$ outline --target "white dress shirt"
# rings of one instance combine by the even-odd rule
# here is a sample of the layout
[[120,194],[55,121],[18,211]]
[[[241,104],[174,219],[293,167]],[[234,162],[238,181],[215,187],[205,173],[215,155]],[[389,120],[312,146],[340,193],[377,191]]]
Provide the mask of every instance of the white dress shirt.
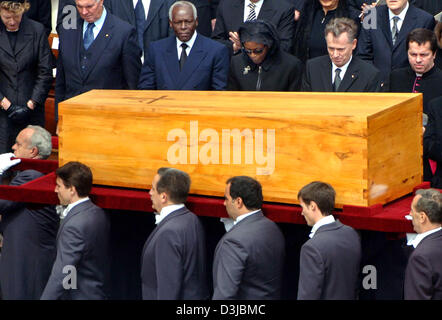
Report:
[[68,205],[61,214],[60,217],[60,219],[64,219],[72,208],[79,204],[84,202],[90,199],[88,198],[90,197],[86,197]]
[[322,226],[335,222],[335,217],[334,219],[333,215],[328,215],[316,222],[312,228],[311,232],[309,235],[310,238],[314,238],[313,237],[318,229]]
[[341,69],[340,76],[341,80],[343,80],[346,72],[348,68],[348,67],[352,60],[352,55],[349,60],[344,66],[340,67],[337,67],[332,61],[332,83],[334,83],[336,74],[335,72],[337,68]]
[[[244,23],[247,19],[250,11],[250,8],[247,6],[252,2],[249,0],[245,0],[244,5],[244,16],[243,21]],[[255,9],[256,17],[258,18],[259,13],[264,1],[265,0],[260,0],[254,3],[256,4]],[[270,1],[272,0],[268,0]]]
[[426,232],[417,234],[415,238],[408,241],[407,244],[408,245],[412,245],[415,249],[423,239],[429,235],[439,231],[442,229],[442,227],[438,227],[440,228],[433,229]]
[[160,214],[155,215],[155,220],[157,221],[154,223],[158,225],[165,217],[166,217],[171,213],[175,211],[184,207],[184,204],[173,204],[175,205],[170,205],[162,208]]
[[190,40],[186,42],[184,42],[180,41],[177,37],[176,40],[177,46],[178,60],[180,60],[182,48],[181,45],[182,43],[186,43],[187,44],[186,53],[188,57],[197,36],[197,32],[195,31]]
[[254,214],[260,211],[260,210],[261,209],[250,212],[249,213],[238,216],[234,222],[232,223],[235,225],[241,221],[242,220],[253,214]]
[[397,23],[398,34],[400,31],[404,20],[409,7],[409,4],[407,0],[407,3],[405,7],[399,15],[395,15],[389,8],[389,14],[390,30],[392,30],[394,23],[392,18],[396,16],[400,18]]

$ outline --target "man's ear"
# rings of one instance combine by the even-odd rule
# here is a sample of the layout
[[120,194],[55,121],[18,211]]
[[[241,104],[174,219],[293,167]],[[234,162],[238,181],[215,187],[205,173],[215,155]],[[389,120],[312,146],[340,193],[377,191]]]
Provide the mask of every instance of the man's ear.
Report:
[[38,158],[39,152],[38,148],[36,147],[32,147],[31,150],[31,158]]
[[244,205],[243,201],[241,197],[236,197],[238,198],[234,199],[234,203],[235,203],[238,209],[241,209]]

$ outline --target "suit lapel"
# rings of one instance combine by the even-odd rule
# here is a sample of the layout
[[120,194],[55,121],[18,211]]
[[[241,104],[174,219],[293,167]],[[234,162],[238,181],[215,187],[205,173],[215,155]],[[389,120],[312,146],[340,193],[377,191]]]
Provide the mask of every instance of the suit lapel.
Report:
[[[263,20],[269,20],[272,18],[276,11],[274,10],[272,5],[272,1],[265,0],[263,4],[257,18]],[[244,7],[244,1],[243,3],[243,9]]]
[[60,226],[58,230],[56,242],[57,242],[62,230],[67,222],[68,221],[74,216],[84,211],[85,211],[86,208],[91,205],[91,201],[89,200],[87,200],[77,205],[69,211],[66,217],[61,221]]
[[96,38],[91,45],[87,51],[91,53],[90,60],[90,67],[87,71],[84,77],[85,81],[89,75],[98,63],[98,62],[109,43],[112,39],[113,35],[114,27],[111,17],[108,12],[105,21],[101,29]]
[[17,55],[25,48],[27,44],[32,42],[32,34],[27,27],[26,19],[24,16],[21,26],[23,28],[22,32],[18,32],[17,37],[17,41],[15,49],[15,55]]
[[178,89],[184,87],[187,81],[197,69],[202,62],[205,57],[208,53],[204,50],[201,37],[198,33],[197,36],[186,61],[183,69],[179,74]]
[[399,46],[402,41],[405,41],[407,36],[415,27],[417,17],[412,7],[410,6],[405,17],[398,35],[398,37],[393,49],[395,49]]
[[355,57],[353,57],[348,67],[341,84],[339,87],[339,92],[345,92],[350,88],[353,83],[358,77],[358,73],[359,69],[355,64]]
[[391,48],[393,47],[392,39],[392,35],[390,25],[388,10],[388,6],[382,6],[378,9],[380,13],[380,15],[379,13],[380,18],[378,22],[383,33],[385,37]]
[[165,3],[164,1],[152,0],[149,6],[149,9],[146,21],[145,20],[144,32],[147,30],[157,14],[160,9],[164,4]]
[[[322,75],[322,80],[325,93],[326,92],[331,92],[333,91],[332,78],[332,63],[329,57],[324,58],[326,59],[321,60],[320,74]],[[322,73],[321,69],[322,70],[324,71]]]
[[3,27],[2,26],[0,33],[0,48],[10,55],[11,57],[15,57],[6,32],[7,32],[5,28]]
[[240,25],[243,23],[244,19],[244,0],[237,0],[233,3],[232,10],[229,14],[230,14],[230,21],[234,21],[234,30],[228,30],[227,33],[230,31],[238,31]]
[[173,37],[169,37],[169,41],[168,41],[164,57],[164,63],[169,74],[170,79],[174,82],[174,87],[178,87],[177,85],[180,71],[179,69],[179,65],[177,49],[176,44],[176,38],[174,35]]

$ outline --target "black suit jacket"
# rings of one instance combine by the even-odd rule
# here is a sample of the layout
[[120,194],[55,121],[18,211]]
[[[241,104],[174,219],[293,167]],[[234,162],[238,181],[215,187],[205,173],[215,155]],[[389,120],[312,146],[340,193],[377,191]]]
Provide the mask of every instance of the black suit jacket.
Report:
[[[90,62],[90,67],[83,75],[80,65],[80,51],[83,44],[83,19],[77,20],[77,29],[65,29],[60,25],[58,29],[60,41],[59,54],[57,61],[57,71],[55,93],[56,104],[67,99],[93,89],[136,89],[138,82],[141,66],[141,51],[137,44],[135,28],[126,22],[108,12],[101,30],[87,51]],[[56,108],[56,115],[58,118],[58,108]]]
[[141,261],[141,274],[143,299],[150,300],[201,300],[209,298],[207,284],[205,236],[203,227],[197,216],[184,207],[172,212],[163,219],[150,234],[144,245]]
[[[59,218],[53,205],[49,206],[22,203],[6,200],[0,200],[1,230],[3,237],[3,245],[0,260],[0,285],[3,299],[25,300],[30,299],[39,299],[48,280],[56,254],[55,248],[57,231],[59,226]],[[17,173],[10,183],[11,186],[18,186],[43,176],[43,174],[34,170],[26,170]]]
[[[281,41],[280,43],[281,49],[287,52],[291,52],[292,46],[292,40],[294,29],[294,9],[293,5],[289,5],[285,0],[264,0],[264,2],[257,18],[263,20],[273,23],[276,28]],[[233,54],[233,47],[232,43],[229,39],[229,32],[237,32],[239,28],[244,21],[244,0],[222,0],[218,7],[216,18],[216,22],[214,30],[212,34],[212,38],[225,44]]]
[[51,14],[52,9],[51,8],[51,0],[27,0],[30,4],[30,9],[24,14],[28,17],[33,20],[37,21],[41,23],[45,26],[47,36],[49,36],[52,29]]
[[[340,92],[378,92],[381,88],[380,72],[370,64],[358,58],[353,56],[338,90]],[[303,78],[302,87],[302,91],[325,92],[333,92],[332,75],[332,63],[328,55],[307,60],[306,69]]]
[[406,48],[406,37],[411,31],[417,28],[425,28],[433,31],[435,24],[435,18],[428,13],[411,5],[410,4],[396,42],[393,47],[389,18],[388,7],[385,5],[376,8],[376,28],[366,29],[362,25],[358,43],[357,54],[360,58],[373,62],[374,66],[381,71],[383,81],[387,80],[389,75],[392,70],[408,66],[408,60]]
[[409,300],[442,300],[442,229],[425,237],[414,250],[409,259],[405,273],[404,294],[404,299]]
[[360,238],[354,229],[339,222],[339,221],[322,226],[316,231],[315,235],[302,246],[300,256],[300,270],[298,290],[298,300],[352,300],[357,298],[358,276],[360,271],[361,249]]
[[14,105],[26,106],[27,101],[31,99],[38,104],[31,113],[30,118],[27,123],[15,123],[8,119],[5,111],[0,109],[0,153],[9,152],[19,131],[29,124],[44,126],[45,120],[44,104],[53,81],[52,72],[52,57],[47,38],[43,25],[26,17],[23,17],[17,36],[15,51],[12,50],[4,24],[0,21],[0,101],[5,95]]
[[[442,97],[438,97],[430,102],[427,109],[428,121],[424,135],[423,143],[424,169],[424,181],[431,181],[431,187],[442,189]],[[437,168],[434,175],[432,174],[428,159],[431,159],[437,162]]]
[[[100,208],[95,205],[89,200],[88,200],[73,207],[62,221],[57,236],[57,256],[50,276],[41,298],[43,300],[56,300],[60,299],[73,300],[92,300],[105,299],[109,298],[110,276],[110,222],[105,212]],[[63,285],[63,279],[75,273],[65,267],[68,266],[75,267],[76,283],[76,289],[65,289]]]

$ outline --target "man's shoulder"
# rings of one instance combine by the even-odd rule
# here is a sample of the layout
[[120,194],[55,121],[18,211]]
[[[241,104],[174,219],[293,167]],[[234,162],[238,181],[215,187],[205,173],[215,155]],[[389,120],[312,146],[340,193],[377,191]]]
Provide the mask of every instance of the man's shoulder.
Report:
[[373,64],[366,61],[358,57],[353,55],[351,64],[356,67],[360,69],[365,75],[380,73],[380,72]]
[[117,16],[108,11],[107,10],[105,24],[107,20],[109,24],[110,23],[114,25],[118,28],[118,32],[119,34],[129,32],[136,29],[135,28],[135,27],[130,24],[129,22],[125,21]]
[[30,169],[26,169],[28,170],[18,171],[16,175],[12,180],[10,184],[11,185],[21,185],[28,182],[36,179],[44,175],[44,174],[36,170]]
[[210,50],[219,51],[224,51],[224,49],[228,55],[228,50],[226,46],[223,44],[217,41],[202,35],[198,33],[195,42],[201,42],[204,48],[209,48]]
[[322,55],[324,56],[320,56],[307,60],[306,65],[306,67],[308,70],[316,68],[321,68],[326,64],[328,64],[331,68],[331,61],[328,55]]
[[407,15],[411,14],[415,15],[419,17],[419,21],[423,23],[426,22],[433,20],[434,20],[434,16],[433,16],[429,13],[411,4],[410,3],[407,13]]

